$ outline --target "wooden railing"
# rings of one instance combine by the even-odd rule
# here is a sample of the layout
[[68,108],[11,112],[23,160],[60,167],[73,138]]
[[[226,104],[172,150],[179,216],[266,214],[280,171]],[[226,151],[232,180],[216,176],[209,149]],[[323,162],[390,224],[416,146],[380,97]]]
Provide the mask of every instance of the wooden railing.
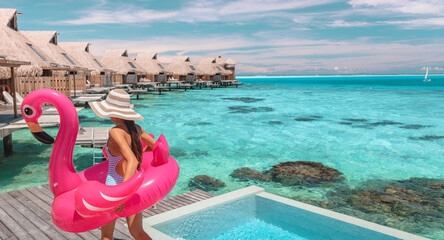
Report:
[[[58,91],[70,97],[71,93],[74,89],[74,79],[73,74],[68,76],[55,76],[33,77],[16,77],[16,91],[23,97],[35,90],[44,88],[53,89]],[[78,92],[80,90],[84,93],[86,93],[85,76],[81,75],[75,75],[75,82],[76,86],[75,88]],[[10,79],[4,79],[0,80],[0,84],[6,84],[11,87],[11,83]]]
[[118,74],[114,74],[113,77],[113,83],[116,84],[123,84],[123,75]]

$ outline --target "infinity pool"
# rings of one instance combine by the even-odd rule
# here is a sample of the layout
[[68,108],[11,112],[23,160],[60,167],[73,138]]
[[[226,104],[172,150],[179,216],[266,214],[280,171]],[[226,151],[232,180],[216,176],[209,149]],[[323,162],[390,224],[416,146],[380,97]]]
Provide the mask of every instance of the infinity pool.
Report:
[[317,239],[315,240],[326,239],[350,240],[361,239],[387,240],[398,239],[424,239],[424,238],[404,232],[331,211],[292,200],[264,192],[262,188],[253,186],[222,195],[156,216],[144,220],[144,227],[150,229],[154,239],[167,239],[167,235],[173,239],[200,240],[223,240],[230,239],[255,240],[259,239],[276,240],[295,239],[300,240]]

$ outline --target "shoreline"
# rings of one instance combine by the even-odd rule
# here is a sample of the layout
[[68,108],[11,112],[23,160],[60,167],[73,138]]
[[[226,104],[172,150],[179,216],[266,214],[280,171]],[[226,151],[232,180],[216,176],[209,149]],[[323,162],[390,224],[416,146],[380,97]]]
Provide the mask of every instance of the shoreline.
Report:
[[[321,78],[326,77],[324,78],[333,77],[388,77],[392,76],[399,77],[405,76],[412,77],[424,77],[424,75],[410,74],[391,74],[385,75],[381,74],[381,75],[376,74],[374,75],[362,75],[356,74],[358,75],[281,75],[283,76],[277,75],[238,75],[237,74],[236,79],[240,79],[259,78],[307,78],[305,77]],[[433,75],[428,75],[430,76],[434,76],[443,77],[444,75],[444,74],[435,74]]]

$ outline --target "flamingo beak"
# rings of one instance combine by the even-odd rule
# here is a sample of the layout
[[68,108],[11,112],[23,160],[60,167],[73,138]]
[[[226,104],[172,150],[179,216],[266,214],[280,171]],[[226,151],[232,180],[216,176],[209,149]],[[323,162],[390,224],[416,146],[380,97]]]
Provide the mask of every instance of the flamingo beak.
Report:
[[45,132],[43,130],[38,124],[31,122],[27,122],[28,127],[35,138],[39,141],[45,144],[52,144],[54,143],[54,139]]

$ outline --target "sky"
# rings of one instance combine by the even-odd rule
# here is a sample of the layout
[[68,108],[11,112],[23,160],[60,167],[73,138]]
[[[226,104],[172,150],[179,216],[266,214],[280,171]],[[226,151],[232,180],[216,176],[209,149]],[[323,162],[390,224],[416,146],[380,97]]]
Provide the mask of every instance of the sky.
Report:
[[59,41],[86,41],[91,43],[91,52],[100,57],[105,49],[127,49],[132,56],[139,52],[157,52],[160,59],[167,62],[175,55],[190,56],[192,61],[197,63],[201,57],[220,56],[233,59],[237,62],[236,70],[238,74],[281,75],[356,74],[425,74],[425,66],[429,66],[431,74],[444,74],[444,0],[266,0],[184,0],[180,1],[128,0],[50,0],[46,1],[24,0],[0,0],[0,8],[16,8],[22,15],[18,17],[19,30],[55,30],[60,33]]

